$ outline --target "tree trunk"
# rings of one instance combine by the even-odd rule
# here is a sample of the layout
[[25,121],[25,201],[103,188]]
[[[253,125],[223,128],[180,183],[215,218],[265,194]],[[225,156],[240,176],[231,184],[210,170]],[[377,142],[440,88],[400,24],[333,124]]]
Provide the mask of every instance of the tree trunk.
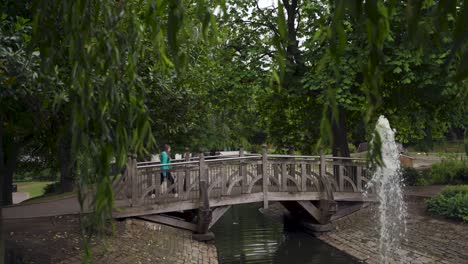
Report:
[[3,130],[4,119],[3,115],[0,115],[0,209],[1,211],[1,207],[5,204],[4,201],[4,194],[5,190],[4,185],[4,179],[6,172],[5,162],[4,147],[4,142],[3,144],[4,136],[4,128]]
[[4,235],[4,228],[2,212],[2,207],[0,204],[0,263],[7,263],[6,258]]
[[2,189],[1,200],[2,198],[1,205],[11,205],[13,202],[12,198],[12,194],[13,174],[16,167],[17,157],[18,152],[14,142],[8,145],[3,142],[3,152],[5,156],[2,159],[3,161],[1,165],[0,172],[0,176],[2,183]]
[[350,153],[348,145],[347,135],[346,120],[346,113],[344,107],[338,106],[339,116],[338,120],[332,120],[332,125],[333,141],[332,150],[333,156],[338,157],[350,157]]
[[299,10],[298,5],[300,0],[282,0],[283,4],[286,10],[287,16],[287,24],[288,38],[286,48],[286,57],[288,63],[286,71],[286,75],[283,81],[282,86],[288,89],[291,83],[297,84],[297,81],[293,80],[300,80],[303,76],[307,70],[305,65],[303,56],[299,48],[299,42],[297,39],[297,31],[300,21],[298,20]]
[[12,196],[12,182],[14,170],[15,170],[18,152],[17,150],[18,146],[14,141],[14,137],[7,134],[4,130],[3,125],[4,117],[0,115],[0,180],[2,185],[0,191],[1,189],[1,202],[0,200],[1,205],[10,205],[13,203]]
[[73,169],[72,159],[71,152],[71,140],[67,133],[59,139],[58,154],[58,158],[60,170],[60,184],[62,192],[69,192],[73,191],[74,184]]
[[0,192],[1,192],[0,197],[0,263],[6,263],[6,257],[4,237],[4,232],[3,228],[4,228],[2,211],[4,203],[3,200],[4,187],[3,180],[3,173],[1,173],[1,172],[5,170],[4,156],[3,147],[3,139],[4,135],[3,128],[3,115],[0,115]]

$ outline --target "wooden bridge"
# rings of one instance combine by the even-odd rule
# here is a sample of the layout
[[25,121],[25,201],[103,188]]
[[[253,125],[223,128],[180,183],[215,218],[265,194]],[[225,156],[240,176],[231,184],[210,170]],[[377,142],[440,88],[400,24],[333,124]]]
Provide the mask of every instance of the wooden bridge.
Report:
[[[115,218],[138,217],[191,230],[196,234],[207,234],[209,229],[232,205],[261,202],[266,209],[269,202],[280,201],[293,215],[306,220],[317,231],[326,231],[329,221],[359,209],[364,202],[374,201],[373,193],[363,196],[365,186],[369,179],[365,159],[318,156],[267,155],[265,145],[261,154],[244,154],[242,149],[237,157],[206,157],[202,154],[192,158],[187,154],[184,160],[171,163],[169,170],[162,170],[163,165],[156,162],[136,162],[136,157],[129,157],[126,173],[113,184],[116,200]],[[170,172],[175,180],[174,184],[168,183],[167,188],[161,188],[161,172]]]

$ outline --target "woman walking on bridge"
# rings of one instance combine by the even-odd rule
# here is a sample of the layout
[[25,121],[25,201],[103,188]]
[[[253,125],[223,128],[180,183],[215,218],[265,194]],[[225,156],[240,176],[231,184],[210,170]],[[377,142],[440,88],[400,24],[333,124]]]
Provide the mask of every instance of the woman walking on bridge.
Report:
[[[163,165],[165,166],[161,166],[162,173],[161,174],[161,184],[164,184],[165,181],[168,180],[167,184],[168,188],[174,185],[174,179],[170,171],[170,165]],[[170,156],[169,154],[171,150],[171,146],[169,144],[165,144],[163,150],[160,154],[160,163],[163,164],[170,164]],[[175,185],[173,189],[172,188],[172,193],[175,193]]]

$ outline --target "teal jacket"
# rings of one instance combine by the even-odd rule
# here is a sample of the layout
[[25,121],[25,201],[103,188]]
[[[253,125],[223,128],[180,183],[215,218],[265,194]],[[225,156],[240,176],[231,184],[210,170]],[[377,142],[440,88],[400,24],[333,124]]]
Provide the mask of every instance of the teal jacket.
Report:
[[[163,164],[170,164],[170,159],[168,154],[164,151],[160,153],[160,163]],[[161,166],[161,169],[164,170],[163,175],[165,178],[167,175],[167,170],[171,169],[169,165],[164,165],[166,166]]]

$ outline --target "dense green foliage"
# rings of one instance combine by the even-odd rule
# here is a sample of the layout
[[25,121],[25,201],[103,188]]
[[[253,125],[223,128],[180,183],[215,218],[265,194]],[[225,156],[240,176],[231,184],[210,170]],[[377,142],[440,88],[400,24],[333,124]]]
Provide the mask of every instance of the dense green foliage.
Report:
[[434,164],[430,168],[422,170],[418,170],[411,167],[406,167],[402,168],[402,177],[406,185],[412,186],[419,185],[425,186],[432,185],[444,185],[449,184],[453,185],[458,184],[468,184],[468,164],[465,159],[460,160],[459,158],[452,158],[450,159],[444,159],[439,163]]
[[419,181],[421,185],[444,184],[468,184],[468,164],[466,160],[448,159],[450,160],[443,160],[439,163],[433,165],[429,171],[423,175]]
[[134,0],[124,1],[56,0],[8,1],[1,3],[0,39],[0,165],[2,204],[11,203],[11,181],[18,168],[48,169],[60,174],[62,191],[78,185],[80,202],[85,201],[84,193],[92,183],[97,191],[93,198],[95,213],[88,216],[92,226],[102,227],[111,213],[113,202],[111,185],[130,153],[137,153],[140,160],[157,151],[160,145],[169,141],[178,153],[188,146],[193,151],[237,148],[240,144],[254,147],[267,141],[280,153],[294,146],[300,153],[309,154],[317,152],[316,145],[329,149],[335,155],[346,156],[350,154],[349,142],[356,144],[370,138],[373,123],[380,114],[385,114],[398,132],[396,137],[405,144],[445,137],[446,132],[457,130],[465,132],[467,127],[466,86],[468,51],[466,22],[468,6],[465,1],[432,0],[418,1],[316,1],[282,0],[271,6],[261,6],[254,0],[230,1]]
[[431,198],[427,200],[427,210],[432,213],[443,216],[453,219],[460,220],[468,222],[468,185],[462,185],[458,186],[449,186],[443,189],[441,193],[436,196]]
[[410,167],[403,167],[401,171],[401,175],[405,185],[408,186],[414,186],[418,184],[420,180],[422,172],[419,171],[414,168]]

